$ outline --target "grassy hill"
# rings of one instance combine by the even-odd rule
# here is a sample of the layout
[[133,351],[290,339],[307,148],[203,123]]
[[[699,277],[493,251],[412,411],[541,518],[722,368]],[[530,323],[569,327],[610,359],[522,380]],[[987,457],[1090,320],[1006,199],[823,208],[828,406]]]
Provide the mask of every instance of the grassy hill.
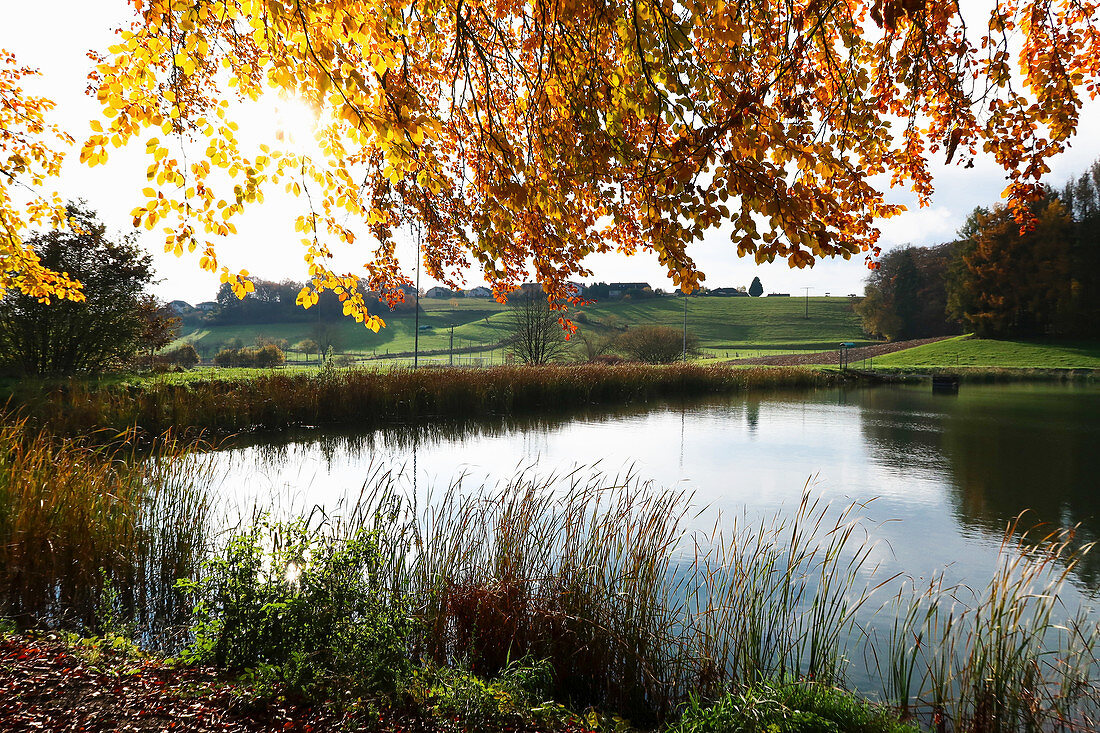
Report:
[[[807,304],[803,298],[750,298],[694,297],[688,301],[688,327],[710,353],[750,347],[767,350],[818,349],[834,347],[839,341],[869,343],[847,298],[809,298],[808,306],[809,318],[805,316]],[[422,299],[420,324],[431,328],[420,332],[420,349],[424,351],[449,349],[451,328],[453,324],[455,349],[482,346],[487,350],[510,334],[507,307],[488,299]],[[683,299],[668,297],[634,301],[614,301],[587,306],[572,314],[578,326],[578,336],[598,340],[610,338],[631,326],[652,324],[683,327]],[[383,313],[387,326],[377,335],[350,320],[329,325],[337,332],[338,351],[372,357],[413,350],[415,325],[413,313]],[[312,336],[315,324],[306,322],[251,325],[225,325],[186,330],[170,349],[186,341],[210,356],[230,339],[238,338],[247,345],[260,336],[285,339],[292,344]]]

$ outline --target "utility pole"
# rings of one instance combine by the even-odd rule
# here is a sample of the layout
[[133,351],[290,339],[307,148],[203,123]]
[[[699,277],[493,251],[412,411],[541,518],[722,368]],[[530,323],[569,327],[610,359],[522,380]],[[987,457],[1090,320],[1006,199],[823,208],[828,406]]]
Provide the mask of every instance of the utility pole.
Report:
[[805,313],[804,318],[808,319],[808,297],[809,291],[813,289],[812,287],[804,287],[802,288],[805,292]]
[[414,334],[414,370],[418,368],[419,317],[419,292],[420,294],[419,282],[421,251],[421,224],[417,220],[416,253],[416,279],[415,286],[416,290],[415,299]]
[[683,334],[683,361],[686,365],[687,359],[686,345],[687,343],[687,332],[688,310],[688,293],[683,291],[684,303],[684,311]]
[[452,366],[454,365],[453,359],[454,353],[454,324],[452,323],[450,327],[450,348],[449,365]]

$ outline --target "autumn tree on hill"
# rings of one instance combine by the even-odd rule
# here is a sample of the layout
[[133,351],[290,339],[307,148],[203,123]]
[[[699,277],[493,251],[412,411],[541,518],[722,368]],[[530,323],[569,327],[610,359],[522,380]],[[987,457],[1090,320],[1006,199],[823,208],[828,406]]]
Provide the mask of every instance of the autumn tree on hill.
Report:
[[1004,207],[976,213],[970,238],[963,242],[960,264],[950,282],[949,315],[962,320],[965,326],[980,336],[996,337],[1031,336],[1065,333],[1072,318],[1072,253],[1073,225],[1061,201],[1052,196],[1033,205],[1035,217],[1034,227],[1022,234],[1011,211]]
[[[917,0],[771,1],[639,0],[609,2],[346,0],[320,2],[131,0],[137,20],[97,62],[91,85],[105,112],[80,150],[83,162],[102,164],[111,148],[137,141],[149,155],[149,187],[133,212],[136,225],[166,229],[165,247],[179,254],[195,252],[201,267],[219,273],[239,297],[253,289],[247,273],[223,265],[221,243],[235,233],[235,219],[277,188],[301,197],[297,222],[310,279],[296,300],[308,307],[326,290],[337,293],[345,311],[375,329],[384,325],[360,292],[360,273],[368,289],[394,293],[412,267],[396,258],[397,231],[415,225],[423,234],[422,256],[427,273],[453,288],[473,262],[501,296],[533,274],[553,303],[566,307],[573,295],[567,281],[588,275],[582,259],[597,251],[651,252],[684,291],[702,282],[691,248],[722,228],[740,255],[805,267],[824,257],[875,254],[879,235],[873,221],[901,210],[887,201],[881,180],[912,187],[924,203],[932,193],[931,163],[946,160],[966,165],[982,150],[1004,169],[1020,217],[1051,157],[1063,149],[1077,128],[1081,101],[1100,93],[1100,35],[1096,0],[1005,1],[964,18],[961,4]],[[307,153],[283,143],[247,146],[230,111],[229,99],[256,99],[272,88],[310,103],[318,112],[320,153]],[[364,273],[335,272],[329,255],[357,238],[356,223],[369,235]]]
[[929,247],[906,246],[888,251],[881,259],[879,265],[869,276],[865,290],[865,297],[854,307],[861,318],[864,331],[893,341],[958,333],[958,323],[947,318],[947,273],[957,256],[958,246],[953,242]]

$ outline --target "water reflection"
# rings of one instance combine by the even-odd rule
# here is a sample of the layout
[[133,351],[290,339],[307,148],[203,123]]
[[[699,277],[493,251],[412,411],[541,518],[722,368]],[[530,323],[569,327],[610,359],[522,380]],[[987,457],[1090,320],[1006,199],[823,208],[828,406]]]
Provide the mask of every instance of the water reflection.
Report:
[[[991,570],[1005,523],[1028,508],[1037,520],[1067,527],[1081,522],[1085,538],[1100,538],[1100,497],[1096,493],[1100,462],[1100,387],[964,385],[958,396],[933,395],[926,386],[747,395],[647,403],[536,416],[501,416],[486,420],[438,420],[367,431],[307,431],[248,437],[221,453],[236,488],[257,495],[264,487],[297,491],[307,503],[329,504],[360,487],[369,467],[381,463],[410,473],[415,487],[447,485],[458,474],[470,475],[473,484],[507,480],[517,467],[535,465],[544,473],[569,471],[574,465],[594,465],[612,474],[631,469],[659,485],[693,491],[697,501],[727,516],[759,517],[795,505],[808,478],[816,477],[818,491],[836,503],[872,501],[864,512],[875,526],[884,570],[925,578],[946,566],[949,581],[973,581]],[[1078,578],[1091,589],[1100,588],[1100,551],[1079,569]],[[713,514],[698,521],[713,527]]]
[[[935,395],[919,389],[876,390],[865,393],[861,411],[863,432],[874,458],[899,469],[928,470],[943,478],[945,506],[963,527],[996,539],[1001,536],[1007,524],[1020,515],[1022,525],[1047,524],[1052,528],[1080,526],[1079,541],[1091,542],[1100,537],[1100,482],[1100,389],[1068,386],[1030,385],[964,386],[958,396]],[[1086,555],[1077,575],[1089,588],[1100,588],[1100,552]]]

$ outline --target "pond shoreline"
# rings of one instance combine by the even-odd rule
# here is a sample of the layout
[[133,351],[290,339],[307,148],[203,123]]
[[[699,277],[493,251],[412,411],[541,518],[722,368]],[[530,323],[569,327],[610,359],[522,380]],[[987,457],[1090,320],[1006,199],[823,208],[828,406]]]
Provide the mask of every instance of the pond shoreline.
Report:
[[659,398],[764,390],[803,389],[835,385],[848,379],[839,373],[797,368],[736,368],[690,365],[585,365],[560,366],[423,369],[400,369],[387,372],[331,369],[311,374],[290,374],[274,371],[235,381],[210,380],[175,383],[149,380],[100,386],[85,380],[74,379],[59,383],[26,383],[16,386],[7,401],[6,412],[55,433],[71,435],[136,428],[150,436],[170,431],[216,436],[304,427],[339,426],[376,427],[397,421],[543,412],[593,405],[612,405]]
[[167,432],[211,438],[303,428],[328,427],[378,428],[398,423],[442,419],[473,419],[506,415],[557,414],[577,408],[620,405],[674,397],[811,389],[843,385],[918,384],[940,376],[957,377],[961,383],[1002,383],[1017,382],[1092,383],[1100,377],[1100,371],[1089,369],[1037,369],[963,367],[922,370],[833,368],[708,365],[579,364],[571,365],[398,369],[386,372],[335,368],[307,374],[270,370],[235,379],[161,380],[146,377],[104,384],[85,378],[20,382],[9,389],[3,408],[7,422],[23,418],[31,425],[65,436],[136,430],[146,438]]

